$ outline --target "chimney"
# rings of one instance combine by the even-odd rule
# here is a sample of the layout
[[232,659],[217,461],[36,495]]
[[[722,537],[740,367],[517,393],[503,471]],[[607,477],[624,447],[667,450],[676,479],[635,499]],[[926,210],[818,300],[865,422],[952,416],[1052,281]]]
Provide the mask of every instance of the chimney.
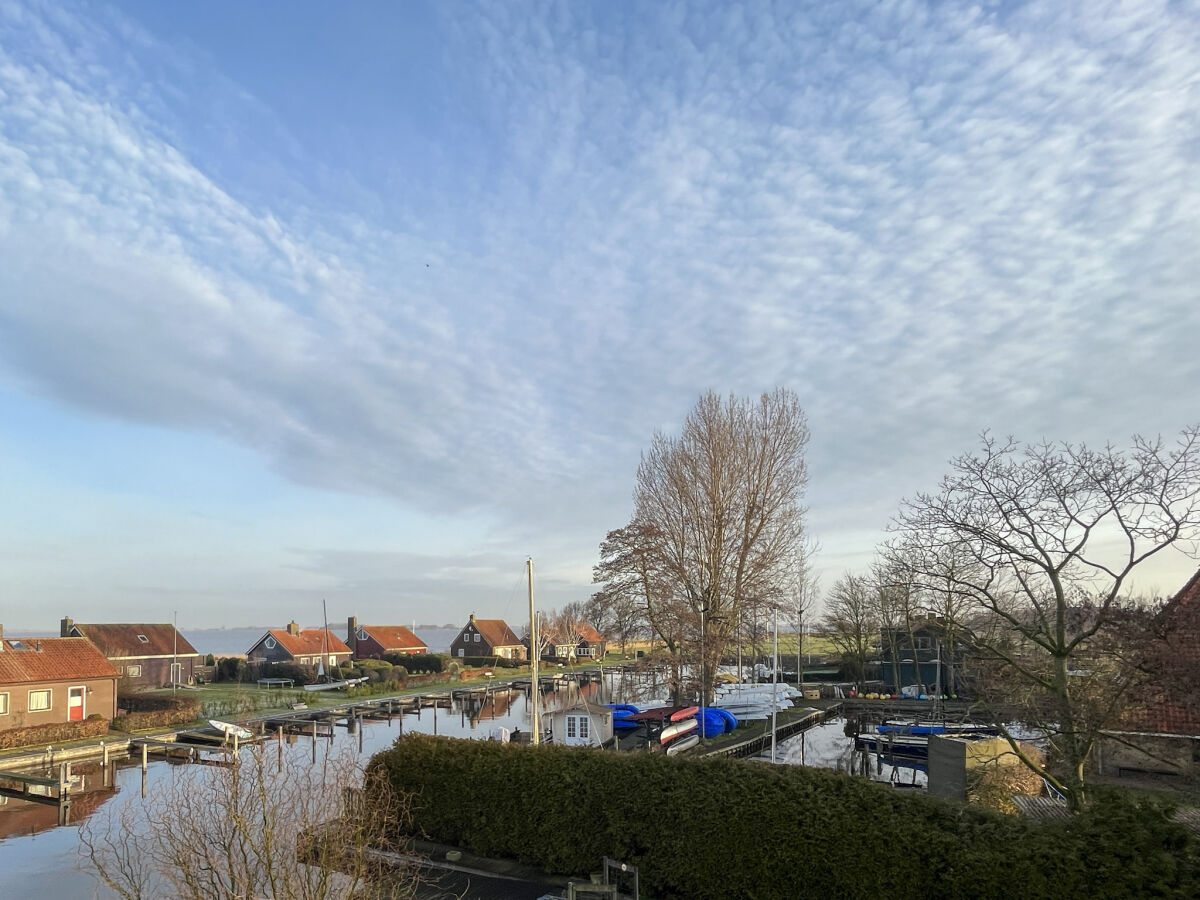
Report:
[[35,643],[35,652],[42,652],[42,643],[41,639],[37,639]]
[[74,624],[73,619],[69,617],[62,617],[60,624],[60,637],[66,637],[70,636],[70,631]]
[[294,636],[298,636],[300,632],[300,625],[294,620],[287,625],[287,634]]
[[3,635],[3,627],[4,626],[0,625],[0,652],[4,652]]
[[358,627],[358,621],[356,617],[352,616],[347,618],[347,638],[346,642],[352,653],[356,652],[356,634]]
[[470,623],[474,624],[475,620],[475,614],[473,613],[471,614],[470,615]]

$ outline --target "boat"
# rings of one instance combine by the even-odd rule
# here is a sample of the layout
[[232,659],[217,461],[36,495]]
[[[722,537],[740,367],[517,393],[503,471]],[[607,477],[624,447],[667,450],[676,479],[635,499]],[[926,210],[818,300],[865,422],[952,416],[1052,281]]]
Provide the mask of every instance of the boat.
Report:
[[313,692],[342,689],[369,681],[365,677],[350,679],[334,679],[326,673],[324,665],[325,661],[328,657],[328,632],[327,609],[323,599],[323,612],[324,620],[322,657],[318,662],[318,682],[302,686],[304,691]]
[[707,738],[719,736],[729,730],[728,722],[722,711],[712,707],[706,707],[700,709],[696,717],[700,724],[699,730],[701,736]]
[[687,751],[698,745],[700,741],[700,735],[693,733],[681,737],[670,742],[666,748],[667,755],[676,755]]
[[223,733],[227,739],[234,738],[241,740],[251,739],[253,735],[250,731],[236,724],[210,719],[209,722],[210,726]]
[[738,727],[739,723],[738,718],[730,711],[722,708],[712,707],[713,711],[721,715],[724,719],[726,723],[725,732],[732,732]]
[[311,692],[342,689],[369,681],[364,677],[358,678],[344,679],[333,681],[320,682],[303,686],[303,690]]
[[689,706],[681,709],[671,714],[670,719],[671,722],[679,722],[686,719],[694,717],[699,713],[700,708],[697,706]]
[[660,744],[666,744],[681,736],[696,730],[699,726],[699,722],[694,718],[690,718],[669,725],[663,729],[660,735]]

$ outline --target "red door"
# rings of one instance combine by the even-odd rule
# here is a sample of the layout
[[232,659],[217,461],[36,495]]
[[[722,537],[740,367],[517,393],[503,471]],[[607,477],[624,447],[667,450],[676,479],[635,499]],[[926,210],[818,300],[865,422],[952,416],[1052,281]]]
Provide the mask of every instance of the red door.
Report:
[[85,687],[70,687],[68,697],[68,721],[82,721],[85,717],[85,711],[84,707],[85,697]]

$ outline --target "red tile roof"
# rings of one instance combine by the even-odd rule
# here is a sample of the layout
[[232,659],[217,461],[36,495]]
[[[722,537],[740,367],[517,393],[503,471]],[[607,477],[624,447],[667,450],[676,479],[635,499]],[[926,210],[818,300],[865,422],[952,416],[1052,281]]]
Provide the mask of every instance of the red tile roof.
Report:
[[97,648],[84,637],[59,638],[42,638],[6,639],[0,643],[0,684],[16,684],[67,681],[118,677],[117,671]]
[[523,645],[521,640],[511,629],[504,620],[474,619],[474,624],[479,632],[492,648]]
[[370,625],[364,625],[359,628],[364,631],[379,644],[386,651],[414,651],[427,652],[427,646],[409,628],[402,626]]
[[298,635],[291,634],[285,629],[272,629],[267,633],[293,656],[336,654],[347,654],[351,652],[348,646],[330,631],[319,629],[309,629],[301,630]]
[[1132,698],[1131,707],[1123,718],[1121,728],[1151,733],[1200,736],[1200,659],[1200,571],[1197,572],[1175,597],[1164,606],[1158,621],[1158,636],[1149,649],[1145,669],[1149,677],[1149,684]]
[[96,623],[72,623],[72,629],[95,644],[107,658],[159,656],[178,656],[199,655],[192,644],[179,633],[176,645],[176,629],[169,623],[162,624]]
[[577,626],[577,632],[582,639],[592,643],[605,641],[605,637],[593,627],[585,623]]

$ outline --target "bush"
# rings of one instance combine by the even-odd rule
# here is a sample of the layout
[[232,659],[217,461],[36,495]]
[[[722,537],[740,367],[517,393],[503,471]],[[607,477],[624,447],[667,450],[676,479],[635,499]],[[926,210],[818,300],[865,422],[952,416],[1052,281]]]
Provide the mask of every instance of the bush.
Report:
[[109,732],[109,723],[103,716],[93,715],[82,721],[45,724],[6,729],[0,732],[0,750],[5,749],[66,743],[71,741],[102,736]]
[[[552,746],[537,748],[409,734],[373,758],[369,767],[384,767],[393,786],[412,796],[414,825],[431,839],[569,874],[590,873],[603,855],[638,865],[644,891],[657,896],[708,898],[771,898],[885,896],[892,900],[971,897],[1011,899],[1014,895],[1092,900],[1145,896],[1188,897],[1200,895],[1200,857],[1195,840],[1156,809],[1128,804],[1095,809],[1073,820],[1044,825],[945,803],[825,770],[764,765],[724,758],[679,759],[659,754],[623,754]],[[544,797],[535,816],[516,797]],[[582,812],[580,804],[560,798],[599,798]]]
[[411,654],[389,653],[384,655],[383,660],[393,664],[404,666],[408,672],[417,673],[439,673],[443,671],[445,661],[443,656],[435,654]]
[[205,665],[211,667],[217,664],[213,653],[208,653],[205,659]]
[[217,662],[216,681],[221,682],[241,682],[247,680],[248,674],[248,667],[245,659],[241,657],[224,657]]
[[461,657],[456,660],[465,668],[519,668],[528,665],[527,661],[510,659],[499,657]]
[[314,683],[317,679],[317,671],[313,666],[279,662],[279,663],[263,664],[261,671],[261,677],[293,679],[295,686],[300,686]]
[[163,728],[190,722],[200,717],[201,703],[198,698],[179,696],[128,695],[118,697],[118,707],[129,711],[127,715],[119,716],[113,720],[112,727],[116,730],[128,732],[154,728]]

